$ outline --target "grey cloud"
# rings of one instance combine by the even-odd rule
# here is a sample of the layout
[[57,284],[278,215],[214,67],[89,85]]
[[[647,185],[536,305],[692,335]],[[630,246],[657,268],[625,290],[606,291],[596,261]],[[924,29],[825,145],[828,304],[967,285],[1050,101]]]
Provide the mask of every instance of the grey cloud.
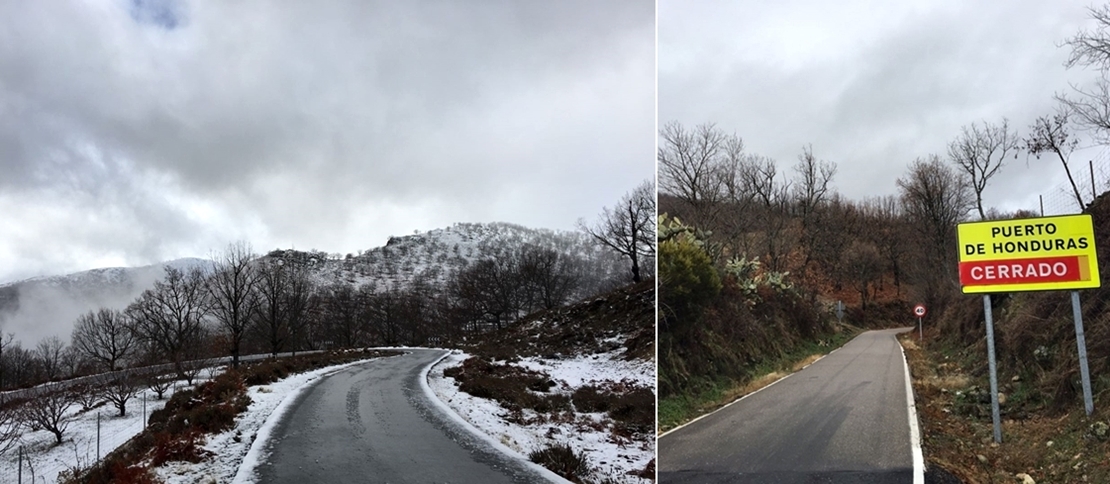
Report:
[[[984,120],[999,122],[1004,116],[1022,133],[1036,116],[1053,112],[1052,93],[1068,89],[1068,82],[1081,82],[1092,74],[1065,70],[1061,64],[1067,53],[1055,45],[1085,22],[1085,4],[1078,2],[961,2],[927,1],[909,3],[853,2],[820,11],[824,3],[804,1],[738,6],[720,2],[698,2],[668,26],[668,12],[679,9],[677,2],[660,3],[660,119],[695,124],[710,121],[743,137],[750,151],[774,157],[782,166],[793,164],[803,145],[812,143],[816,156],[838,162],[840,169],[835,183],[841,192],[853,198],[896,193],[895,182],[912,160],[930,153],[942,154],[963,125]],[[1050,191],[1063,173],[1056,165],[1023,160],[1012,160],[986,191],[987,203],[1010,209],[1029,206],[1031,190]],[[731,35],[738,40],[732,46],[718,40]],[[702,25],[693,21],[698,17],[710,19]]]
[[[80,204],[122,236],[112,251],[141,262],[191,255],[236,238],[251,239],[258,246],[293,243],[342,252],[383,242],[388,235],[447,225],[462,218],[569,229],[577,217],[591,217],[654,171],[654,10],[652,2],[235,2],[136,2],[8,3],[0,6],[0,199],[15,210],[31,198],[68,212]],[[14,250],[16,259],[38,258],[27,252],[39,237],[29,237]],[[48,236],[61,230],[27,219],[23,228]],[[46,266],[17,261],[7,273],[25,273]],[[525,202],[537,192],[550,198],[540,205]],[[84,252],[101,251],[106,245],[91,242]],[[96,232],[90,228],[74,227],[74,233]],[[198,204],[213,213],[195,214]],[[84,224],[76,215],[65,223]]]

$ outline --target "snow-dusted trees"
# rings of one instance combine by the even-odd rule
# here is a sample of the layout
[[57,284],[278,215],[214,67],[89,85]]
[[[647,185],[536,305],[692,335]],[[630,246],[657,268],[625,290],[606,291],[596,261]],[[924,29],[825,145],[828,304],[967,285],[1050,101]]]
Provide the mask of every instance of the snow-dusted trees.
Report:
[[126,374],[102,374],[95,380],[102,396],[115,407],[119,412],[119,416],[122,417],[126,415],[126,404],[139,393],[141,386],[138,376]]
[[20,407],[22,420],[31,426],[45,430],[53,434],[56,439],[56,444],[61,444],[64,433],[76,415],[66,411],[75,400],[72,392],[65,390],[57,390],[49,388],[41,388],[34,391],[28,400]]
[[230,244],[217,258],[213,273],[207,278],[206,291],[212,314],[226,333],[230,347],[233,367],[238,367],[242,343],[252,317],[258,308],[255,288],[260,278],[259,272],[250,264],[254,256],[249,245],[243,242]]
[[591,226],[580,220],[578,227],[601,243],[628,258],[631,263],[632,282],[641,282],[641,263],[655,256],[656,226],[656,198],[654,182],[646,180],[627,194],[612,209],[605,207],[597,223]]
[[91,311],[82,315],[77,320],[72,335],[72,346],[82,355],[102,365],[106,371],[115,371],[121,367],[121,363],[133,353],[138,347],[137,338],[128,318],[122,311],[102,308],[96,312]]
[[199,268],[186,272],[167,266],[165,280],[155,282],[154,287],[143,292],[141,296],[127,308],[127,312],[132,317],[137,335],[145,341],[163,357],[171,361],[178,376],[183,379],[188,379],[184,364],[187,359],[197,355],[203,342],[204,330],[204,318],[207,313],[204,274]]

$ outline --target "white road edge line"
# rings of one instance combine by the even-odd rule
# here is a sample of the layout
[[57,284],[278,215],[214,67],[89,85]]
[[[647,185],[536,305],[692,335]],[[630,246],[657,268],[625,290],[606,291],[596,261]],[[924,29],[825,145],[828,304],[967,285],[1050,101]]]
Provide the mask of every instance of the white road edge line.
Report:
[[791,376],[800,372],[836,351],[836,348],[827,354],[822,356],[808,365],[795,372],[789,374],[757,390],[747,394],[711,412],[702,415],[692,420],[667,431],[657,436],[657,441],[662,438],[674,432],[721,411],[761,391],[774,385]]
[[909,423],[911,443],[911,450],[914,476],[913,480],[913,484],[924,484],[924,465],[920,431],[913,392],[911,377],[905,351],[899,340],[895,336],[895,341],[898,345],[902,353],[903,358],[906,390]]
[[524,456],[508,447],[479,429],[453,410],[435,394],[428,383],[428,379],[431,369],[452,354],[452,350],[444,350],[445,354],[425,367],[422,371],[419,380],[422,389],[431,402],[443,411],[448,416],[461,425],[474,436],[483,440],[506,456],[519,461],[555,483],[560,484],[574,484],[548,469],[529,460]]

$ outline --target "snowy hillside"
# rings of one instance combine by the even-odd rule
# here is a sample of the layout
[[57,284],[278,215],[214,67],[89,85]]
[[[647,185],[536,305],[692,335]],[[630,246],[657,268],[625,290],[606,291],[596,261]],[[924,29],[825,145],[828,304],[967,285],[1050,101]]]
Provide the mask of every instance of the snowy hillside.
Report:
[[131,268],[101,268],[60,276],[39,277],[0,285],[0,332],[13,334],[30,347],[41,338],[55,335],[68,340],[74,320],[81,314],[100,307],[122,309],[164,275],[165,267],[187,269],[209,265],[210,261],[194,258],[186,258],[153,265]]
[[[319,286],[337,283],[373,287],[376,291],[407,287],[417,282],[435,286],[443,284],[454,270],[470,262],[517,249],[527,243],[574,255],[585,261],[581,270],[605,279],[619,279],[627,273],[626,265],[620,257],[601,248],[582,233],[529,228],[505,223],[460,223],[450,227],[412,235],[391,237],[385,245],[345,256],[317,251],[273,250],[262,257],[279,257],[287,262],[307,267],[314,282]],[[55,335],[67,342],[75,320],[82,313],[101,307],[122,309],[163,276],[165,266],[186,269],[210,265],[210,260],[188,258],[144,267],[96,269],[63,276],[42,277],[0,285],[0,334],[12,333],[29,348],[42,338]]]
[[450,227],[406,236],[391,237],[385,245],[343,257],[312,251],[277,250],[266,254],[309,266],[316,283],[322,285],[336,282],[353,284],[357,286],[372,285],[378,290],[406,287],[418,281],[433,285],[443,284],[453,270],[479,259],[489,257],[530,244],[577,256],[589,262],[588,270],[618,277],[626,270],[622,259],[609,251],[602,249],[585,235],[577,232],[555,231],[547,229],[534,229],[507,223],[459,223]]

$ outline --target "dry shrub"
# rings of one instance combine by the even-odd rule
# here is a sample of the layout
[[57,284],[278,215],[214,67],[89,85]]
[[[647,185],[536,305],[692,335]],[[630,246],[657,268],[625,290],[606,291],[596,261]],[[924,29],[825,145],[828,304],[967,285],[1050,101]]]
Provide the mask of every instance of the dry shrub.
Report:
[[545,448],[531,452],[528,456],[530,460],[575,483],[582,483],[584,478],[592,471],[583,453],[576,452],[567,444],[553,444]]
[[162,483],[149,468],[141,466],[129,466],[119,461],[114,461],[106,465],[102,465],[92,468],[82,479],[71,478],[60,482],[73,483],[79,482],[83,484],[157,484]]
[[471,357],[464,361],[462,365],[445,370],[444,375],[455,379],[460,382],[459,390],[479,398],[493,399],[509,410],[528,408],[544,413],[567,410],[570,406],[571,398],[561,394],[539,395],[556,385],[546,373],[534,371],[507,364],[495,364],[481,357]]
[[624,382],[603,386],[587,385],[579,388],[572,394],[572,401],[579,412],[604,412],[616,422],[614,432],[625,437],[635,434],[654,432],[655,420],[655,394],[648,388],[634,386]]
[[193,429],[174,434],[162,432],[155,435],[155,443],[151,453],[152,466],[160,466],[167,462],[178,461],[197,463],[214,454],[200,447],[205,440],[203,432]]

